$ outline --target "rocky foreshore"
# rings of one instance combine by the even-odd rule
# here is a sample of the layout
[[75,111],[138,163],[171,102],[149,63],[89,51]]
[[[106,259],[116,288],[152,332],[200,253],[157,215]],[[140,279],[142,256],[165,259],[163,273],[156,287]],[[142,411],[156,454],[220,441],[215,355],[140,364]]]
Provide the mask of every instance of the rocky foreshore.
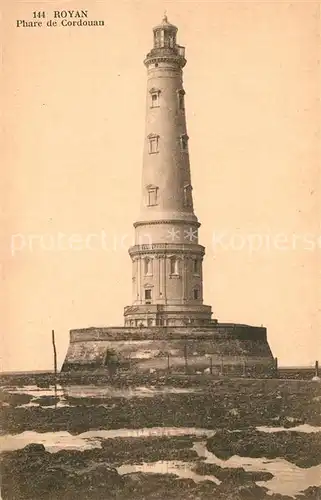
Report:
[[[172,474],[150,474],[138,472],[121,475],[117,470],[117,464],[135,458],[135,449],[144,459],[165,459],[181,458],[180,447],[186,450],[190,443],[184,438],[167,440],[170,444],[166,445],[166,438],[154,441],[144,453],[146,439],[135,439],[130,443],[126,440],[106,444],[102,449],[82,452],[64,450],[57,453],[48,453],[41,444],[31,444],[18,451],[1,453],[2,500],[65,500],[84,499],[89,500],[132,499],[136,500],[151,499],[188,499],[199,500],[203,499],[228,500],[290,500],[291,497],[267,493],[267,488],[257,485],[255,481],[268,481],[272,476],[267,473],[249,473],[241,469],[224,469],[199,461],[195,463],[195,470],[200,474],[216,476],[222,483],[217,484],[209,480],[196,483],[191,479],[178,478]],[[296,496],[296,500],[321,500],[321,487],[312,487]],[[150,447],[154,448],[154,455],[150,453]],[[158,454],[155,450],[162,451]]]
[[247,429],[236,433],[223,430],[218,431],[214,436],[208,439],[207,444],[208,450],[214,453],[218,457],[222,459],[227,459],[235,455],[254,458],[263,457],[269,459],[282,458],[302,468],[307,468],[321,464],[321,432],[311,433],[307,433],[291,431],[286,431],[271,433],[260,432],[254,429]]
[[[219,458],[226,459],[235,454],[246,457],[282,458],[302,468],[307,468],[321,463],[321,434],[291,431],[263,432],[257,429],[263,426],[293,428],[301,424],[321,427],[321,386],[312,382],[267,380],[231,380],[224,379],[205,382],[200,392],[198,382],[186,393],[156,394],[151,397],[71,397],[64,390],[64,406],[55,408],[54,404],[60,401],[52,396],[52,387],[47,395],[23,393],[23,387],[15,392],[0,391],[2,435],[17,434],[32,430],[39,433],[65,431],[75,436],[90,430],[131,429],[158,427],[196,428],[215,431],[214,436],[207,438],[207,449]],[[202,438],[193,436],[98,438],[100,444],[81,451],[63,449],[51,454],[41,444],[30,444],[21,450],[1,453],[2,500],[64,500],[155,499],[267,500],[289,500],[289,497],[271,493],[265,485],[272,479],[270,472],[245,470],[241,467],[230,468],[208,463],[196,453],[194,443]],[[214,476],[219,484],[205,478],[199,482],[169,474],[154,474],[142,472],[119,472],[124,465],[154,463],[158,461],[177,461],[188,464],[193,472],[199,476]],[[313,485],[300,494],[298,485],[296,500],[321,500],[321,488]],[[162,379],[149,389],[164,385]],[[182,380],[177,384],[186,387],[186,381]],[[23,407],[30,403],[39,405]]]
[[321,386],[312,382],[290,381],[218,380],[212,382],[212,386],[205,386],[201,392],[197,391],[184,394],[156,394],[151,401],[149,398],[140,398],[112,397],[96,399],[90,398],[74,398],[66,396],[66,401],[69,406],[59,407],[53,411],[45,408],[48,403],[52,404],[56,401],[51,397],[42,397],[42,407],[18,407],[31,401],[31,396],[27,394],[9,394],[3,391],[0,395],[2,402],[1,415],[2,433],[15,433],[36,429],[40,432],[66,430],[72,433],[80,433],[90,429],[133,428],[165,426],[199,427],[209,429],[244,429],[260,426],[293,427],[304,423],[321,427]]

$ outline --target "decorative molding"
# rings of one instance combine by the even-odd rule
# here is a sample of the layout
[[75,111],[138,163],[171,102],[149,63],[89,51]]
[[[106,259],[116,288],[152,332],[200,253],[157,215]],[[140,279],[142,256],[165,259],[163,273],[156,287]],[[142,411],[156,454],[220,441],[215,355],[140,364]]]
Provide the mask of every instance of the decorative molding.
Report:
[[167,253],[167,257],[170,259],[173,258],[173,259],[175,258],[177,260],[182,260],[182,256],[177,254],[177,253],[174,252],[172,255],[168,254]]
[[134,228],[139,227],[137,226],[164,224],[176,224],[174,225],[183,224],[187,224],[199,228],[202,224],[197,221],[198,220],[194,221],[179,219],[165,219],[163,220],[158,220],[142,221],[138,221],[133,224]]
[[130,247],[129,252],[130,255],[143,255],[148,256],[151,254],[155,254],[162,255],[168,257],[173,254],[180,256],[191,254],[191,256],[199,257],[205,255],[205,249],[202,245],[188,244],[180,244],[166,243],[162,244],[156,243],[157,244],[145,245],[137,245]]
[[185,65],[187,61],[186,60],[183,56],[176,55],[172,54],[174,55],[162,56],[152,55],[148,55],[144,61],[145,66],[155,63],[163,62],[168,63],[174,63],[182,69]]

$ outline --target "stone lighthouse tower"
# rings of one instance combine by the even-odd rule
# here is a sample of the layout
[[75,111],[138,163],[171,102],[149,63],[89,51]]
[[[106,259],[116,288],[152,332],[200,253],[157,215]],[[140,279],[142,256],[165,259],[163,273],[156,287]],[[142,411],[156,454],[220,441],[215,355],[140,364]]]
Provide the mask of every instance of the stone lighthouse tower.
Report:
[[198,242],[198,231],[200,224],[194,212],[192,190],[192,182],[189,159],[189,143],[185,111],[185,92],[183,82],[183,69],[186,63],[185,49],[177,43],[177,29],[165,16],[162,22],[153,29],[153,46],[144,61],[147,71],[146,114],[144,141],[140,207],[135,224],[135,243],[129,250],[132,266],[132,303],[124,309],[124,326],[88,327],[71,330],[69,347],[62,371],[85,370],[113,370],[143,372],[202,373],[222,373],[224,364],[224,373],[272,374],[274,369],[273,356],[267,341],[266,328],[234,323],[220,323],[212,319],[211,307],[203,304],[203,274],[202,267],[205,250]]
[[132,261],[132,306],[124,308],[125,326],[181,326],[189,324],[200,325],[208,324],[211,320],[211,307],[203,305],[202,263],[204,254],[204,247],[198,244],[198,229],[200,225],[193,208],[192,185],[189,158],[189,140],[187,132],[185,109],[185,92],[183,82],[183,68],[186,64],[185,48],[177,44],[177,28],[169,22],[166,15],[161,23],[153,29],[153,47],[146,57],[144,63],[147,70],[146,117],[141,194],[141,204],[139,218],[134,224],[135,230],[135,244],[129,251]]

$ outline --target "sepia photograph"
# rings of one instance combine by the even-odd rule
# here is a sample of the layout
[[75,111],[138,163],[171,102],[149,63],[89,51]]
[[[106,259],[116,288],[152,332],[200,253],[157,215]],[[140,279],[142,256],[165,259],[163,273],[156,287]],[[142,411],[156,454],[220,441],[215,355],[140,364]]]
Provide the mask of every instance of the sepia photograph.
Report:
[[2,0],[0,22],[1,56],[1,249],[2,319],[0,345],[0,500],[321,500],[321,106],[321,5],[320,1],[171,0]]

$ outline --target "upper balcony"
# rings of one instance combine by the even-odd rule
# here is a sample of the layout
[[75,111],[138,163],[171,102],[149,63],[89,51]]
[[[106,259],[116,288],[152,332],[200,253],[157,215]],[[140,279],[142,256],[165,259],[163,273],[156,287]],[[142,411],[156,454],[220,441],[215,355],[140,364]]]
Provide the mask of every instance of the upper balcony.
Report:
[[150,63],[157,62],[163,59],[176,61],[180,67],[184,67],[186,63],[185,54],[185,47],[180,46],[176,45],[173,47],[166,46],[160,47],[154,47],[147,55],[144,61],[145,65],[152,64]]

